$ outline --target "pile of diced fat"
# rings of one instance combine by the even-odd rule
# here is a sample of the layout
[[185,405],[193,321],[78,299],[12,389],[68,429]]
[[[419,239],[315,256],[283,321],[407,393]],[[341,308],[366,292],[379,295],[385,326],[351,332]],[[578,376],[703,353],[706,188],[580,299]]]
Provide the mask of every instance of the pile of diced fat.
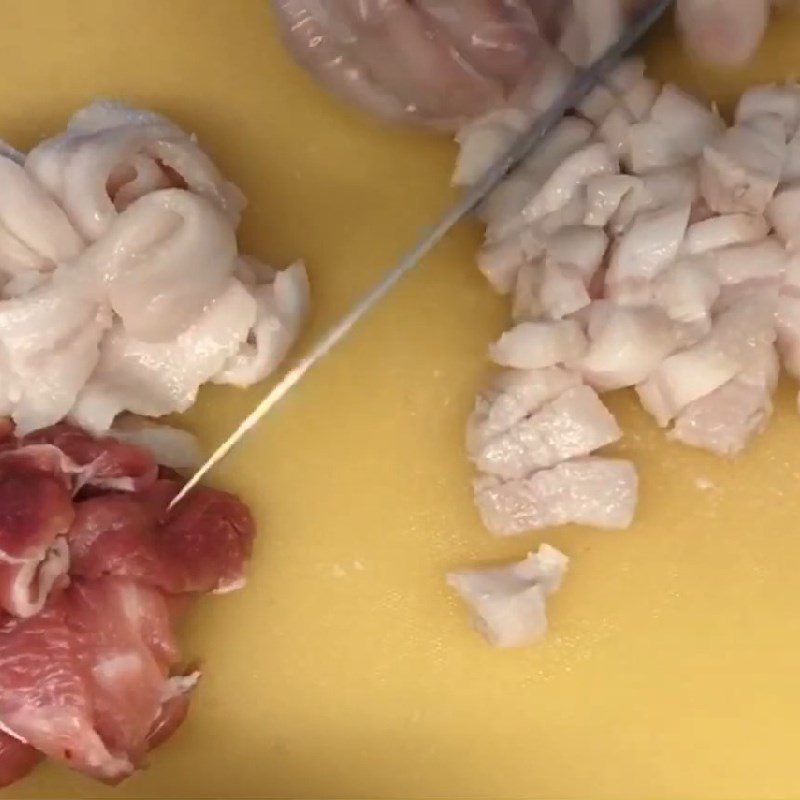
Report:
[[[479,473],[475,483],[475,499],[485,526],[495,535],[506,536],[571,523],[609,529],[629,527],[637,503],[637,475],[632,462],[603,456],[602,449],[621,438],[620,428],[599,397],[605,392],[630,387],[669,438],[725,456],[736,456],[768,423],[781,362],[791,376],[800,377],[800,86],[759,86],[742,95],[730,128],[716,110],[671,84],[660,86],[645,75],[642,61],[630,60],[559,125],[483,205],[486,237],[477,262],[494,289],[511,297],[512,325],[488,351],[498,370],[478,399],[468,425],[467,450]],[[490,641],[512,646],[535,641],[544,631],[544,603],[523,604],[516,592],[488,592],[484,579],[454,583],[474,608]],[[500,111],[463,129],[455,182],[471,183],[522,128],[524,114]],[[524,613],[537,617],[526,626],[516,617]]]

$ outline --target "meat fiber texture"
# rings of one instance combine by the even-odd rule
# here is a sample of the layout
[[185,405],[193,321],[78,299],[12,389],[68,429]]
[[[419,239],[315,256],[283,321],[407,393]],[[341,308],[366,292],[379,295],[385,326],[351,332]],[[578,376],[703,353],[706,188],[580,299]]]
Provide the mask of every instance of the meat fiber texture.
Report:
[[[603,450],[623,435],[601,398],[604,392],[631,388],[669,438],[728,457],[737,456],[768,423],[781,365],[800,380],[800,92],[798,84],[755,87],[741,97],[732,126],[727,125],[714,109],[672,85],[659,86],[645,76],[641,60],[628,61],[557,126],[480,208],[487,232],[477,264],[495,290],[510,297],[512,325],[489,349],[490,360],[500,367],[478,398],[468,424],[467,451],[478,471],[474,495],[483,522],[492,534],[506,536],[572,523],[606,529],[628,527],[635,518],[637,479],[634,464],[607,456]],[[480,120],[470,125],[469,147],[463,147],[455,179],[482,175],[498,148],[481,149]],[[497,131],[496,115],[485,120],[488,131]]]
[[159,466],[148,450],[112,437],[96,437],[79,428],[64,423],[23,436],[6,425],[0,445],[0,787],[24,776],[46,756],[110,784],[118,782],[143,765],[147,752],[168,738],[184,719],[199,673],[185,668],[174,632],[178,616],[192,598],[207,592],[222,593],[241,587],[255,532],[253,521],[246,507],[230,494],[205,488],[197,489],[172,511],[166,508],[181,486],[172,471]]
[[241,192],[223,177],[194,139],[165,117],[116,103],[98,102],[74,114],[65,132],[43,141],[26,155],[0,149],[0,351],[0,414],[12,417],[20,431],[30,431],[69,418],[94,432],[108,431],[117,415],[126,411],[153,417],[186,410],[194,401],[200,386],[208,381],[246,387],[268,376],[282,360],[300,331],[309,306],[309,285],[301,262],[277,272],[238,251],[236,232],[245,202]]

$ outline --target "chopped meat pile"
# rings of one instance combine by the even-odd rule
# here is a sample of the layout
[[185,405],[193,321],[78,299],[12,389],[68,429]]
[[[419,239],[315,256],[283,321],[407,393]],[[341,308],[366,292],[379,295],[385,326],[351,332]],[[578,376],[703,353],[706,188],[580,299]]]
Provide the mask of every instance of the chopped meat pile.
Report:
[[79,428],[64,423],[19,437],[9,428],[0,448],[0,787],[25,776],[45,755],[107,783],[117,783],[143,765],[147,752],[165,740],[182,723],[199,673],[185,670],[173,629],[186,601],[205,592],[225,593],[241,586],[256,530],[246,507],[232,495],[206,488],[197,489],[172,511],[166,508],[182,484],[140,447],[108,437],[96,438]]
[[297,263],[279,273],[238,251],[236,232],[245,201],[238,189],[223,176],[193,138],[162,115],[99,101],[73,115],[65,132],[43,141],[27,154],[0,147],[0,406],[0,414],[12,417],[20,431],[30,431],[69,418],[91,431],[106,432],[122,411],[156,417],[188,409],[206,381],[246,387],[266,377],[284,358],[298,334],[309,307],[309,287],[304,265]]
[[[502,368],[479,395],[468,425],[467,450],[479,473],[473,488],[479,513],[491,533],[505,536],[572,523],[601,528],[628,528],[638,503],[635,465],[602,453],[623,435],[601,400],[602,393],[629,388],[671,439],[727,457],[739,454],[769,421],[781,365],[800,380],[800,85],[756,87],[742,96],[730,127],[715,110],[672,85],[659,86],[645,75],[643,61],[626,62],[565,118],[485,202],[481,210],[487,233],[477,264],[495,290],[511,297],[512,326],[489,349],[490,359]],[[454,181],[472,183],[525,125],[517,111],[498,111],[469,125],[458,137],[462,146]]]

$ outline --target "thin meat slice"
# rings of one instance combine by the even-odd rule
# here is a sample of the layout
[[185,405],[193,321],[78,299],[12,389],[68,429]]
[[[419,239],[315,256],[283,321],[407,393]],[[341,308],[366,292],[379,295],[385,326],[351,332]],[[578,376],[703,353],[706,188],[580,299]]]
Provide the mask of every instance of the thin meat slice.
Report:
[[178,658],[178,649],[171,630],[169,609],[160,592],[129,580],[114,578],[87,581],[77,580],[69,591],[68,623],[79,659],[87,666],[87,684],[91,699],[94,727],[109,750],[125,756],[135,766],[140,764],[148,748],[147,738],[161,713],[162,703],[168,688],[168,671]]
[[62,595],[42,612],[26,620],[7,617],[0,622],[0,718],[4,728],[48,756],[104,781],[115,782],[131,773],[133,766],[127,756],[111,753],[95,729],[92,717],[92,703],[89,691],[91,665],[81,658],[68,625],[68,597]]
[[471,608],[474,627],[494,646],[506,648],[531,644],[541,639],[547,631],[546,599],[560,588],[569,560],[565,555],[549,545],[542,544],[537,553],[531,553],[521,562],[493,568],[468,570],[450,573],[447,577],[447,582]]
[[625,529],[632,523],[637,501],[638,481],[634,466],[628,461],[593,457],[563,463],[551,469],[538,472],[527,478],[506,481],[496,476],[484,476],[476,479],[474,486],[476,503],[484,524],[491,533],[500,536],[514,535],[536,530],[573,523],[605,529]]
[[509,430],[493,438],[471,454],[475,464],[482,472],[510,479],[523,478],[535,470],[547,469],[569,459],[586,456],[592,452],[621,438],[622,433],[615,419],[605,407],[593,389],[585,385],[569,389],[526,419],[520,421]]
[[37,750],[0,730],[0,789],[9,785],[25,777],[39,764],[43,757]]
[[254,536],[254,523],[246,507],[232,495],[211,489],[201,488],[192,493],[175,509],[162,518],[167,503],[179,488],[179,484],[161,479],[151,492],[138,495],[110,495],[92,498],[77,504],[75,521],[69,534],[72,574],[89,578],[110,575],[126,576],[173,594],[210,591],[227,592],[244,585],[244,564],[250,555]]
[[95,778],[112,784],[124,778],[143,762],[145,753],[181,722],[185,702],[175,698],[187,694],[197,679],[192,676],[169,678],[169,671],[179,656],[171,628],[170,607],[159,591],[126,579],[107,577],[89,581],[76,578],[67,590],[51,598],[43,611],[26,621],[7,617],[0,622],[0,724],[3,730],[45,754]]

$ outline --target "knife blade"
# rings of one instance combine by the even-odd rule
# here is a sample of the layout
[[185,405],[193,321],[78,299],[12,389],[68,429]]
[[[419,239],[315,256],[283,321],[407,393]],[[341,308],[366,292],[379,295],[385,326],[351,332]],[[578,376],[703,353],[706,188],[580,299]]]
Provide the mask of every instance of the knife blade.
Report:
[[312,368],[331,351],[382,298],[407,274],[421,263],[455,226],[475,210],[482,202],[561,120],[565,114],[579,105],[582,100],[613,71],[629,50],[633,48],[655,24],[672,4],[674,0],[659,0],[651,3],[623,32],[619,39],[599,58],[587,67],[578,69],[563,94],[519,136],[474,185],[467,190],[461,199],[442,216],[414,246],[399,259],[395,266],[342,317],[320,337],[307,353],[282,378],[194,473],[170,503],[169,510],[178,504],[262,419]]

